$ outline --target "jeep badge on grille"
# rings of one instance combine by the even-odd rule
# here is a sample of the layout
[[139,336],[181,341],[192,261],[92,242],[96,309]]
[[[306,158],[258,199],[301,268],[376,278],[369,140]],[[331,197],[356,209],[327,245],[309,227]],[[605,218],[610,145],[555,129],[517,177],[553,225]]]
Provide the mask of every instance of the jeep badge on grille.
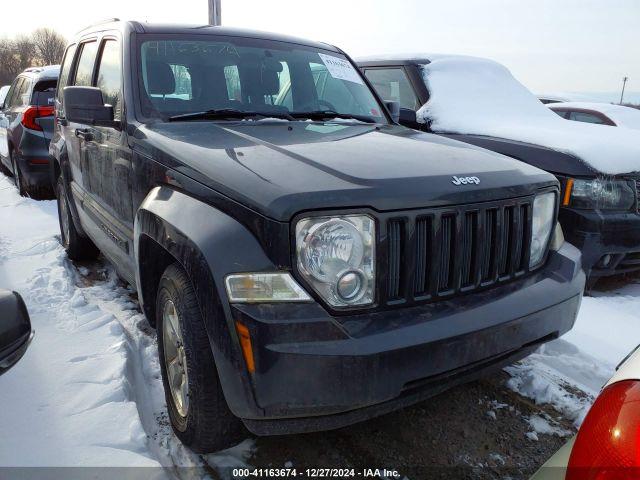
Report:
[[480,179],[479,178],[475,176],[465,177],[461,177],[453,176],[452,179],[453,177],[452,183],[455,185],[461,185],[474,184],[478,185],[480,183]]

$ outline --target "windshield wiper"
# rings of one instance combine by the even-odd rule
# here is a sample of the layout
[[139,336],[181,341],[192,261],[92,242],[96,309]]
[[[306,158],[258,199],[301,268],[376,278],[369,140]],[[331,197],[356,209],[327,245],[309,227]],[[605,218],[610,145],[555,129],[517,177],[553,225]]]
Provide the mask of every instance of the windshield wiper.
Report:
[[296,120],[290,114],[282,112],[268,112],[246,111],[226,108],[224,109],[213,109],[204,111],[175,115],[171,116],[166,119],[169,121],[184,121],[206,119],[239,119],[260,117],[261,118],[274,118],[290,120]]
[[299,112],[291,112],[290,116],[297,118],[307,118],[313,120],[320,120],[336,118],[341,119],[348,119],[355,120],[367,123],[376,123],[376,121],[370,117],[363,115],[338,113],[338,112],[331,110],[315,110],[317,111]]

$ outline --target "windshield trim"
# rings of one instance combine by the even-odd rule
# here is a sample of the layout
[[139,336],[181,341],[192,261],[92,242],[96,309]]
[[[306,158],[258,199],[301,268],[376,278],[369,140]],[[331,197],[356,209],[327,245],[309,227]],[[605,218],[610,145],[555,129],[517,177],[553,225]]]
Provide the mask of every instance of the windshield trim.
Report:
[[[394,123],[382,99],[358,66],[348,54],[341,50],[327,44],[325,49],[316,45],[267,38],[248,35],[247,36],[209,33],[200,33],[136,33],[130,44],[132,48],[130,52],[132,71],[135,75],[132,84],[133,88],[134,114],[137,121],[143,124],[159,122],[166,123],[166,118],[155,116],[148,116],[143,113],[142,102],[144,88],[141,55],[141,50],[143,42],[178,39],[189,41],[202,41],[206,38],[224,41],[236,41],[241,38],[259,42],[291,45],[316,52],[319,51],[344,56],[354,68],[364,84],[369,90],[380,110],[386,122],[375,122],[382,125],[393,125]],[[354,122],[361,123],[355,119]]]

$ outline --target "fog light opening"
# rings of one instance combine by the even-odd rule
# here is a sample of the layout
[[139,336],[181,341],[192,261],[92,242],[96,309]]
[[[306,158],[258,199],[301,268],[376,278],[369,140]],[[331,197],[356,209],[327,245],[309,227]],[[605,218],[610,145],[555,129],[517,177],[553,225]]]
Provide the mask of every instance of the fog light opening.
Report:
[[603,268],[607,268],[611,263],[612,258],[610,254],[607,254],[600,258],[599,266]]

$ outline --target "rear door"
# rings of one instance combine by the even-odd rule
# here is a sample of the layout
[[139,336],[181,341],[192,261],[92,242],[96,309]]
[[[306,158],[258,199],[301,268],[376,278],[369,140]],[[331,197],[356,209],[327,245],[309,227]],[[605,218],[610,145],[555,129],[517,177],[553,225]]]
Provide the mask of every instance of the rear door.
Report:
[[18,151],[20,144],[20,139],[23,129],[21,122],[22,114],[28,106],[30,98],[29,93],[32,82],[30,78],[26,76],[19,76],[16,80],[16,82],[9,93],[8,105],[4,112],[6,125],[6,133],[7,157],[10,150]]
[[[65,120],[63,89],[66,85],[61,84],[58,97],[59,104],[58,109],[58,119],[65,143],[71,174],[71,191],[75,197],[83,194],[86,189],[87,183],[85,176],[87,169],[85,152],[86,147],[83,135],[91,126]],[[91,39],[78,45],[77,59],[72,69],[68,85],[91,86],[98,45],[96,39]]]
[[8,157],[8,138],[9,116],[8,114],[11,108],[12,99],[16,94],[19,89],[23,79],[22,77],[16,77],[9,90],[5,98],[2,111],[0,113],[0,158],[7,168],[11,168]]

